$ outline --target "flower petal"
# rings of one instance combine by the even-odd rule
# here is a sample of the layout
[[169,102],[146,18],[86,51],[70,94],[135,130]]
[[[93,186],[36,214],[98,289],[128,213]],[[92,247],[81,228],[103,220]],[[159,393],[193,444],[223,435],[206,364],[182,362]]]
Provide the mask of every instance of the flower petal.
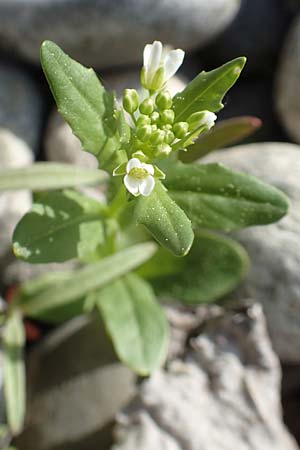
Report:
[[132,177],[128,176],[130,175],[125,175],[124,180],[124,184],[126,188],[132,195],[137,196],[139,195],[139,190],[140,180],[137,180]]
[[181,65],[182,65],[185,54],[185,52],[180,49],[176,49],[178,50],[173,50],[169,52],[165,58],[164,62],[165,76],[165,81],[166,81],[172,77],[177,71]]
[[143,53],[143,64],[145,68],[148,67],[149,63],[150,56],[152,51],[152,44],[149,44],[145,45]]
[[145,169],[150,175],[154,175],[154,167],[150,164],[142,163],[141,166],[141,168]]
[[134,168],[139,168],[141,167],[141,163],[139,159],[137,158],[131,158],[128,162],[126,166],[126,170],[127,174]]
[[139,192],[144,196],[149,196],[152,192],[154,188],[155,184],[155,178],[154,180],[153,176],[149,175],[148,177],[143,180],[142,181],[139,185]]
[[154,41],[152,45],[151,51],[148,59],[148,63],[145,67],[147,72],[149,72],[148,75],[151,76],[154,74],[159,67],[161,62],[162,52],[163,47],[161,42],[159,41]]

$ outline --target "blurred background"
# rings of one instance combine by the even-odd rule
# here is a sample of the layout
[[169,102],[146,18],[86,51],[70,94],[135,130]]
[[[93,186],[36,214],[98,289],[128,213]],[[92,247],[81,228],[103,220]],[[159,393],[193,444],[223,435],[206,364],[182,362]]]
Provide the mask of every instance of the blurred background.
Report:
[[[300,0],[46,0],[0,0],[0,169],[31,164],[33,160],[53,160],[95,166],[92,155],[78,153],[79,143],[59,117],[39,63],[39,48],[43,40],[53,40],[75,59],[86,65],[94,67],[107,88],[116,90],[119,96],[125,87],[138,88],[143,46],[156,40],[186,50],[186,59],[171,87],[173,92],[180,90],[202,70],[211,70],[238,56],[247,56],[248,62],[240,78],[225,100],[225,108],[217,115],[220,120],[238,116],[254,116],[262,119],[262,127],[244,143],[252,143],[249,154],[243,146],[222,156],[222,163],[237,158],[236,167],[255,173],[287,191],[297,206],[300,201],[300,54]],[[300,237],[299,210],[295,211],[286,225],[269,227],[270,233],[261,237],[244,235],[241,239],[251,256],[257,271],[252,273],[243,292],[247,296],[255,295],[264,306],[273,346],[280,359],[283,374],[281,394],[284,420],[291,432],[300,444]],[[0,196],[0,283],[3,296],[9,297],[9,290],[23,281],[50,268],[15,262],[10,249],[10,237],[16,222],[30,207],[32,200],[28,192],[16,192]],[[29,339],[39,339],[41,331],[33,325],[27,329]],[[255,282],[263,271],[265,278],[256,287]],[[266,147],[262,142],[274,142]],[[70,448],[61,446],[58,450]]]

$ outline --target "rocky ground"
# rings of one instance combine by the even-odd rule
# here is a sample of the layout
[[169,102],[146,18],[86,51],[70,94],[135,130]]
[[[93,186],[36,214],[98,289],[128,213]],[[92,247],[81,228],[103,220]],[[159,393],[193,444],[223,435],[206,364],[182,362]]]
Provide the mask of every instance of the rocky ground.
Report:
[[[207,157],[206,161],[217,161],[258,176],[286,192],[291,200],[291,213],[277,224],[245,230],[234,235],[246,248],[252,260],[252,267],[244,283],[223,302],[228,308],[205,307],[192,311],[168,310],[173,327],[173,337],[168,367],[138,385],[128,371],[114,360],[108,343],[104,339],[101,345],[93,339],[94,322],[80,319],[66,325],[45,339],[29,356],[29,407],[27,428],[19,440],[19,450],[92,450],[96,448],[116,450],[230,450],[296,450],[300,441],[300,279],[299,275],[300,257],[300,187],[300,5],[298,0],[212,0],[205,2],[193,0],[0,0],[0,169],[30,165],[36,158],[95,166],[94,157],[81,151],[77,140],[58,115],[39,65],[39,46],[43,39],[54,40],[76,59],[96,68],[104,84],[121,95],[123,87],[137,87],[143,46],[156,39],[188,51],[181,73],[170,88],[176,93],[202,69],[210,70],[239,55],[248,56],[248,62],[242,77],[227,97],[220,119],[241,115],[256,115],[264,121],[261,130],[245,144],[217,152]],[[0,194],[0,281],[1,291],[50,268],[43,266],[32,266],[14,261],[10,248],[10,238],[16,222],[30,207],[32,200],[29,192]],[[81,358],[70,359],[68,349],[79,342]],[[65,361],[57,371],[58,360]],[[282,415],[290,432],[283,426]]]

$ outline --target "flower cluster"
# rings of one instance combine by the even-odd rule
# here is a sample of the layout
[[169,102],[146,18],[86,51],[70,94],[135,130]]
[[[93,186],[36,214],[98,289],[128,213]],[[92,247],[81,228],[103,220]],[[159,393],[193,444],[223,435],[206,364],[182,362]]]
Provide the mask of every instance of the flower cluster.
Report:
[[160,41],[156,41],[152,44],[146,44],[144,51],[144,63],[141,73],[141,84],[148,91],[149,95],[141,100],[137,91],[133,89],[125,89],[123,97],[123,108],[131,117],[133,125],[133,131],[128,154],[130,158],[127,164],[117,167],[114,171],[114,175],[125,174],[124,183],[128,191],[135,196],[141,195],[146,196],[150,195],[155,186],[155,178],[164,178],[163,174],[158,167],[151,164],[159,160],[167,157],[173,152],[179,150],[185,150],[199,134],[210,129],[215,123],[216,115],[209,111],[201,111],[193,113],[186,121],[176,121],[172,98],[166,87],[166,83],[178,70],[184,60],[184,52],[179,49],[165,52]]

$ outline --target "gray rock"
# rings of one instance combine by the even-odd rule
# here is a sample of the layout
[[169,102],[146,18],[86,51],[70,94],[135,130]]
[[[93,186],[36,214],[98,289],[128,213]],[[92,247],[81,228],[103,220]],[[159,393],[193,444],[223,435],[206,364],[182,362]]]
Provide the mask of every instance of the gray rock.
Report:
[[85,63],[99,68],[122,65],[135,62],[140,62],[142,49],[145,44],[157,39],[174,46],[186,49],[196,48],[203,45],[223,30],[235,16],[240,6],[240,0],[212,0],[208,2],[200,2],[196,0],[187,0],[183,2],[179,0],[117,0],[113,1],[105,0],[87,0],[83,1],[73,0],[0,0],[0,45],[3,49],[14,51],[37,63],[39,56],[39,47],[42,41],[46,39],[53,40],[63,47],[73,57]]
[[136,399],[118,416],[118,425],[116,431],[116,442],[111,450],[230,450],[234,449],[245,450],[297,450],[297,446],[286,430],[281,420],[280,391],[280,367],[267,336],[261,306],[256,304],[234,312],[219,311],[219,315],[207,321],[200,334],[190,340],[190,346],[183,360],[174,360],[165,371],[159,371],[140,385]]
[[[11,248],[11,242],[12,234],[16,224],[20,219],[30,208],[32,203],[31,198],[31,194],[27,191],[9,191],[7,192],[0,193],[0,227],[1,231],[0,236],[0,265],[6,266],[7,262],[12,259]],[[28,146],[21,140],[8,131],[0,128],[0,146],[1,150],[0,155],[0,170],[4,170],[7,168],[13,168],[27,166],[32,163],[32,153]]]
[[252,261],[252,267],[245,281],[241,286],[231,297],[238,299],[249,297],[255,298],[263,304],[272,341],[275,349],[283,362],[300,362],[300,279],[299,275],[300,257],[300,147],[296,145],[283,143],[258,143],[245,146],[240,146],[216,152],[205,158],[204,162],[219,161],[235,169],[250,173],[284,191],[290,197],[291,205],[289,214],[277,223],[266,226],[258,226],[242,230],[234,235],[245,247],[249,254]]
[[300,69],[300,15],[298,15],[293,24],[288,34],[282,51],[281,58],[277,74],[276,87],[275,96],[274,96],[279,117],[280,117],[281,121],[292,140],[300,144],[300,129],[299,125],[300,121],[300,87],[299,83]]
[[135,390],[135,377],[133,373],[118,362],[111,347],[111,343],[105,335],[98,315],[92,319],[87,317],[79,317],[62,326],[48,336],[42,344],[33,351],[29,358],[28,365],[28,397],[27,424],[25,430],[18,440],[17,445],[24,450],[49,450],[71,448],[75,450],[89,450],[93,448],[108,449],[111,442],[111,423],[115,415],[131,398]]
[[43,116],[43,104],[40,90],[37,84],[27,71],[23,68],[1,61],[0,64],[0,127],[5,128],[21,139],[36,153],[38,152]]

